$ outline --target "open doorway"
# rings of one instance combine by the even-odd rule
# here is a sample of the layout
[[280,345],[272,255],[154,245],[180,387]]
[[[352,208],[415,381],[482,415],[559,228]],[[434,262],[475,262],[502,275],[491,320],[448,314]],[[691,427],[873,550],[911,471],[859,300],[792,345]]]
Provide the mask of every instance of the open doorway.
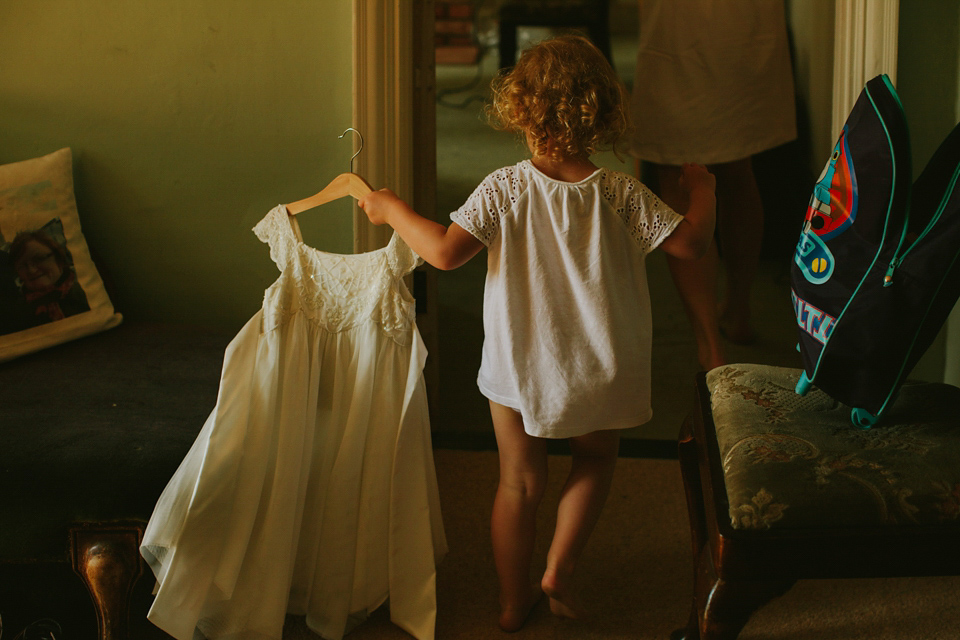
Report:
[[[517,136],[495,130],[486,123],[484,108],[488,101],[490,84],[500,66],[497,13],[498,2],[490,0],[477,2],[437,2],[436,44],[437,220],[449,225],[449,214],[458,209],[488,173],[530,157],[527,148]],[[483,252],[461,268],[438,274],[440,374],[439,391],[434,429],[443,435],[477,443],[492,442],[492,428],[487,401],[479,392],[476,385],[482,339],[482,301],[487,255]],[[636,0],[616,4],[624,9],[614,22],[620,26],[614,34],[614,63],[628,87],[631,83],[636,33]],[[517,29],[517,51],[560,30],[544,27],[522,26]],[[598,164],[624,171],[632,171],[632,160],[606,153],[596,159]]]
[[[529,156],[524,144],[517,137],[494,130],[485,123],[484,108],[489,96],[489,86],[499,67],[497,2],[472,2],[472,50],[465,42],[461,53],[438,50],[436,73],[437,197],[437,220],[449,224],[449,213],[458,208],[487,174]],[[487,402],[475,387],[482,342],[482,295],[486,266],[483,253],[458,270],[438,273],[438,311],[439,383],[434,430],[442,437],[477,443],[492,442],[492,431]],[[646,455],[674,455],[676,434],[689,405],[690,390],[698,367],[695,341],[691,328],[661,252],[654,252],[647,261],[654,325],[652,398],[654,403],[654,418],[650,423],[625,432],[623,449]],[[778,328],[766,343],[755,348],[756,353],[730,355],[740,360],[796,365],[795,330],[786,281],[770,279],[759,285],[758,297],[776,302],[761,312]],[[615,0],[611,2],[610,33],[612,63],[628,90],[632,90],[638,28],[637,0]],[[444,33],[464,34],[467,26],[444,24],[444,5],[463,6],[464,1],[437,2],[436,42],[445,44]],[[598,165],[631,174],[635,171],[633,159],[607,152],[593,158]],[[555,28],[521,27],[517,31],[518,50],[557,32]]]
[[[476,6],[476,33],[483,52],[473,64],[429,66],[431,82],[418,77],[416,86],[436,93],[436,163],[414,163],[414,184],[436,186],[436,219],[449,224],[449,213],[461,203],[488,172],[526,157],[522,145],[508,135],[490,130],[480,116],[483,99],[495,68],[492,15],[483,0],[468,2]],[[851,11],[852,17],[838,22],[836,40],[849,43],[851,34],[859,34],[867,44],[844,54],[834,77],[834,17],[851,4],[861,4],[867,0],[821,0],[811,3],[790,3],[797,42],[799,88],[810,109],[813,164],[822,154],[823,140],[832,146],[831,112],[848,108],[832,98],[843,87],[856,84],[856,78],[878,50],[895,45],[896,11],[884,11],[885,19],[877,21],[877,11]],[[487,407],[475,384],[482,334],[480,317],[482,282],[486,266],[482,255],[457,271],[437,274],[438,339],[431,348],[438,351],[439,368],[434,431],[491,437]],[[676,375],[655,375],[655,383],[668,388],[675,402],[654,389],[656,422],[634,435],[637,440],[650,439],[671,444],[687,407],[692,371],[685,370]],[[682,309],[660,299],[673,293],[672,284],[651,274],[651,293],[654,298],[655,335],[662,324],[683,329],[674,334],[660,330],[660,352],[654,354],[654,367],[686,367],[682,333],[687,336]],[[632,54],[623,53],[630,45],[618,49],[615,35],[614,60],[619,73],[632,74]],[[431,20],[430,29],[414,30],[416,40],[433,48],[437,34]],[[793,341],[792,312],[787,311],[789,327],[772,339],[784,345]],[[774,356],[748,352],[730,354],[746,361],[764,362]],[[497,138],[497,151],[488,154],[481,150],[486,137]],[[636,0],[614,0],[614,5],[627,12],[636,7]],[[762,297],[778,298],[783,292],[775,287],[757,293]],[[398,17],[392,26],[400,34],[410,26]],[[635,25],[620,40],[627,41],[636,32]],[[610,22],[628,24],[619,13]],[[409,137],[409,132],[395,131],[396,138]],[[897,0],[882,0],[883,7],[895,5]],[[361,46],[358,65],[364,66],[364,53]],[[419,4],[431,9],[441,2]],[[526,39],[537,38],[537,33],[527,32]],[[621,163],[622,170],[633,171],[626,163]],[[376,0],[354,0],[368,5]]]

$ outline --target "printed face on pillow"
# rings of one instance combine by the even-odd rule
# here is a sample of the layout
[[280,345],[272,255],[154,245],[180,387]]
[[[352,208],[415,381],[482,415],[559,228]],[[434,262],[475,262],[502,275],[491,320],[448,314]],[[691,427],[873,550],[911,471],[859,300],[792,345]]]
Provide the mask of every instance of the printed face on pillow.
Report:
[[53,247],[49,246],[37,239],[28,239],[22,246],[18,254],[14,256],[14,265],[18,277],[23,284],[24,289],[31,291],[41,291],[53,288],[61,277],[63,273],[63,267],[61,263],[59,254]]

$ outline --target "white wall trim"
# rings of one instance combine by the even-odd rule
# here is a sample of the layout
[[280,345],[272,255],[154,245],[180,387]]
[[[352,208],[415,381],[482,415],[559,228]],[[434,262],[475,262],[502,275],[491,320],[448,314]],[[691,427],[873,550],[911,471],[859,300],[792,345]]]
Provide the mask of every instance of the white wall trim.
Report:
[[835,13],[834,79],[831,139],[836,140],[849,113],[866,82],[881,73],[886,73],[896,86],[899,13],[899,0],[836,0]]
[[[363,152],[357,157],[355,170],[375,188],[388,187],[409,203],[413,195],[412,103],[413,75],[412,53],[413,23],[405,0],[353,0],[353,125],[364,137]],[[388,226],[371,226],[364,213],[357,208],[354,218],[354,252],[370,251],[386,245],[393,232]]]

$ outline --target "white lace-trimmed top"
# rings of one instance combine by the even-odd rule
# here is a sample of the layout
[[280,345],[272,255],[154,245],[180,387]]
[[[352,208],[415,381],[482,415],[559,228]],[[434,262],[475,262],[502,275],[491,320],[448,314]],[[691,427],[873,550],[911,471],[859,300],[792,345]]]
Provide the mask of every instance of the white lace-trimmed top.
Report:
[[489,174],[451,219],[486,245],[489,254],[484,296],[484,341],[478,385],[487,398],[521,412],[527,433],[542,437],[570,437],[602,429],[635,427],[651,419],[650,384],[651,315],[644,257],[670,234],[682,219],[636,179],[620,172],[601,168],[581,182],[568,183],[547,178],[528,160]]

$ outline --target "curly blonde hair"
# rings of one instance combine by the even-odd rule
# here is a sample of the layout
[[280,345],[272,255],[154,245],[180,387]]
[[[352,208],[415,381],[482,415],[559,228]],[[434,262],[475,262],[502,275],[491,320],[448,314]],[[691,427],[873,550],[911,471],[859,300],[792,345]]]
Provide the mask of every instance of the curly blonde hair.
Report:
[[554,159],[587,155],[609,148],[615,151],[617,143],[626,133],[629,126],[628,99],[624,88],[607,59],[591,42],[582,36],[566,35],[544,40],[524,52],[513,68],[500,74],[492,83],[493,99],[486,110],[491,125],[498,130],[524,133],[534,155],[549,155]]

